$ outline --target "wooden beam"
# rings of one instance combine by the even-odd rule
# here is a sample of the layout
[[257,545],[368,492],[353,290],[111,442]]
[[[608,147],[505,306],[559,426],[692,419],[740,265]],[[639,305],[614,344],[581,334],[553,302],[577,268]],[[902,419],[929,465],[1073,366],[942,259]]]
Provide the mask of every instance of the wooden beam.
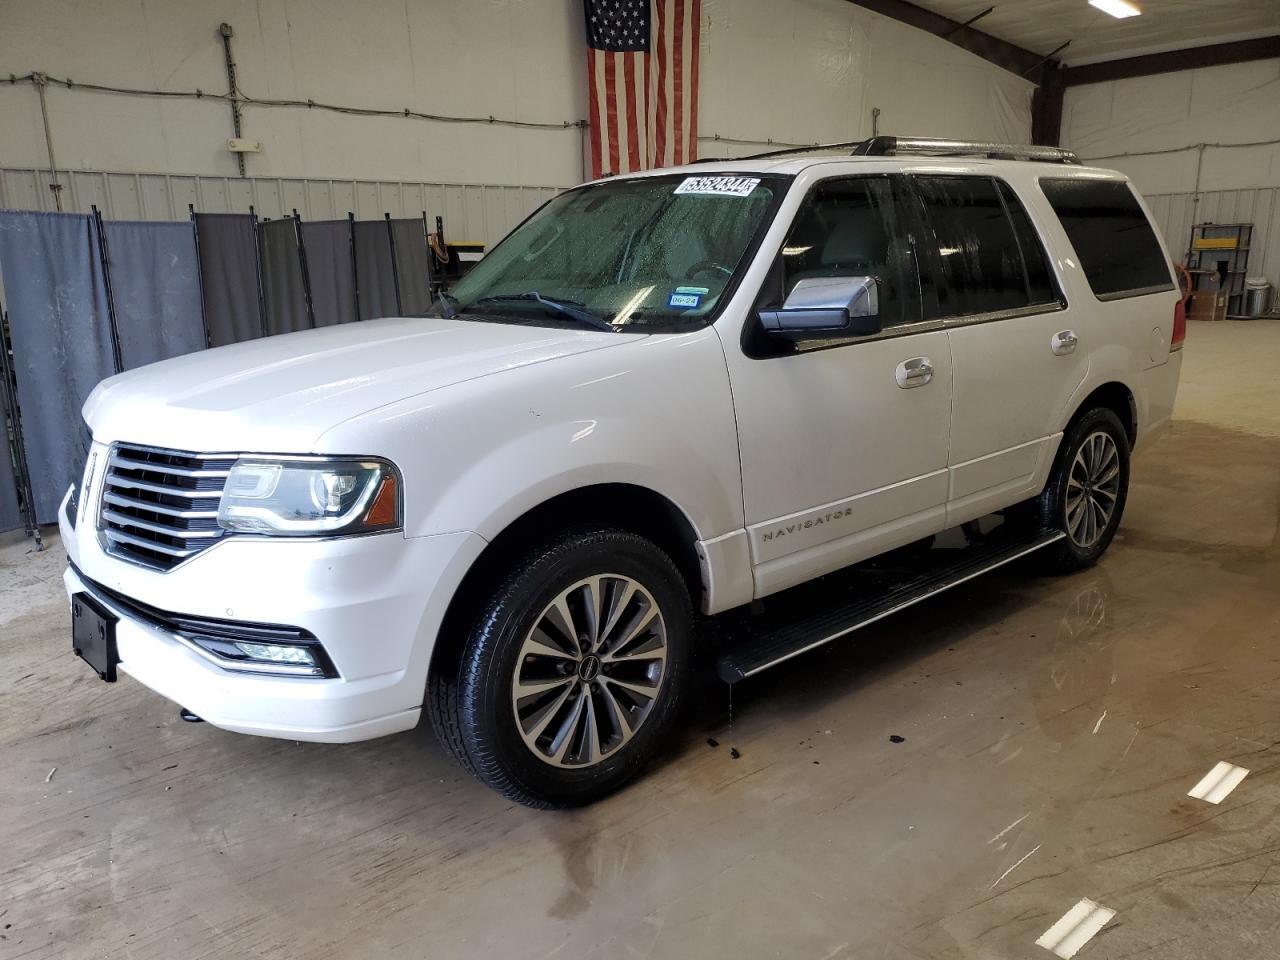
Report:
[[1063,69],[1063,86],[1068,87],[1229,64],[1276,58],[1280,58],[1280,35],[1209,45],[1106,61]]
[[985,60],[1022,77],[1036,81],[1038,71],[1058,66],[1055,61],[1046,61],[1042,55],[1005,41],[960,22],[902,0],[846,0],[853,4],[935,35]]

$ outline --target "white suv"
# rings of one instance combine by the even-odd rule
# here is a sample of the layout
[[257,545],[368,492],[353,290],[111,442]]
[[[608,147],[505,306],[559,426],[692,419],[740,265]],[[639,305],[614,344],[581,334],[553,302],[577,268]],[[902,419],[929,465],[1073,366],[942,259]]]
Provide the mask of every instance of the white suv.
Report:
[[[606,179],[564,192],[534,212],[423,317],[387,319],[263,339],[170,360],[103,381],[83,408],[93,438],[80,488],[70,490],[61,512],[75,649],[107,680],[118,668],[220,728],[275,737],[343,743],[412,729],[427,711],[443,741],[478,778],[520,802],[546,806],[589,802],[627,781],[672,729],[688,683],[695,635],[713,617],[728,632],[719,672],[732,683],[1029,551],[1061,571],[1092,563],[1110,543],[1125,503],[1131,451],[1171,417],[1185,327],[1168,255],[1126,179],[1050,149],[878,138],[845,155],[764,157]],[[891,551],[908,570],[869,589],[789,589]],[[963,529],[961,549],[940,549],[953,529]]]

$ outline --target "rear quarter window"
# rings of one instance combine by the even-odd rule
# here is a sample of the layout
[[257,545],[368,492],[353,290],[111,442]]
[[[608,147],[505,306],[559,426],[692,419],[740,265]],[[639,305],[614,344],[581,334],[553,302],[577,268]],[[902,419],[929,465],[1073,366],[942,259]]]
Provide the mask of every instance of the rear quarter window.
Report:
[[1128,184],[1122,181],[1078,179],[1041,179],[1041,188],[1061,222],[1094,294],[1101,300],[1114,299],[1173,289],[1172,277],[1155,233]]

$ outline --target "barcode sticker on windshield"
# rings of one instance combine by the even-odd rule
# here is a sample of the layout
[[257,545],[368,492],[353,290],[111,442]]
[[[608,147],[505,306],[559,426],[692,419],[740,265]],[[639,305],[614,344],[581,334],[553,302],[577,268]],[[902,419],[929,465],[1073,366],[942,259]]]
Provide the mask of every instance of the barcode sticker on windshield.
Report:
[[675,189],[674,194],[689,194],[720,195],[742,197],[748,196],[760,182],[760,178],[721,176],[700,176],[698,177],[688,177]]

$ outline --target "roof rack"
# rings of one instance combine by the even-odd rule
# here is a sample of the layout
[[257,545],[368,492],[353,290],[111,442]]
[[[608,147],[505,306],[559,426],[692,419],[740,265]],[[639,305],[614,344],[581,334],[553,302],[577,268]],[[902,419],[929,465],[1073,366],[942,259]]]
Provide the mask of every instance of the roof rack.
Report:
[[1030,160],[1078,165],[1079,160],[1074,152],[1051,146],[1009,144],[993,142],[914,137],[876,136],[862,142],[853,148],[854,156],[884,156],[908,154],[935,156],[981,156],[992,159]]
[[1075,152],[1055,147],[998,143],[994,142],[916,137],[901,137],[882,135],[864,140],[821,144],[788,148],[733,158],[704,158],[697,162],[713,162],[724,159],[745,160],[768,159],[823,151],[850,150],[852,156],[884,156],[917,155],[944,157],[978,156],[990,159],[1028,160],[1069,164],[1080,164]]

